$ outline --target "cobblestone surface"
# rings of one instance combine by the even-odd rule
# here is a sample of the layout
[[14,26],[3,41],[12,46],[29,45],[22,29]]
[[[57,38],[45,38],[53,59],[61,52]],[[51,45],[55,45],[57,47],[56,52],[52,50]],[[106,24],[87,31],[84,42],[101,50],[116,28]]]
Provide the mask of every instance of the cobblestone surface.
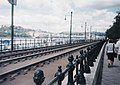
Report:
[[107,56],[105,52],[104,59],[104,63],[103,67],[102,80],[101,85],[120,85],[120,61],[116,58],[115,57],[114,63],[112,67],[108,68]]

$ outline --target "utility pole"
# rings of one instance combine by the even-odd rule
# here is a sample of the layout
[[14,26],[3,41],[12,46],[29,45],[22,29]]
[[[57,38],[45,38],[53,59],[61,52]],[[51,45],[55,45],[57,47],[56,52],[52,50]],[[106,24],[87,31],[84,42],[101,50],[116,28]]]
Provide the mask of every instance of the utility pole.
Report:
[[71,45],[71,41],[72,29],[72,13],[74,12],[71,12],[71,16],[70,25],[70,43]]
[[[70,27],[69,40],[69,44],[71,44],[72,38],[71,40],[72,36],[71,38],[72,32],[72,16],[73,12],[71,10],[71,16],[70,23]],[[66,16],[68,15],[65,15],[65,19],[66,21]]]
[[17,0],[8,0],[8,1],[11,5],[11,50],[14,50],[13,45],[14,33],[14,4],[15,6],[17,4]]
[[95,30],[95,41],[97,38],[96,39],[97,34],[97,30]]
[[12,8],[11,13],[11,50],[13,50],[13,45],[14,33],[14,4],[11,4]]
[[90,41],[91,43],[91,39],[92,35],[91,32],[92,26],[90,26]]
[[85,22],[85,42],[86,40],[86,30],[87,22]]

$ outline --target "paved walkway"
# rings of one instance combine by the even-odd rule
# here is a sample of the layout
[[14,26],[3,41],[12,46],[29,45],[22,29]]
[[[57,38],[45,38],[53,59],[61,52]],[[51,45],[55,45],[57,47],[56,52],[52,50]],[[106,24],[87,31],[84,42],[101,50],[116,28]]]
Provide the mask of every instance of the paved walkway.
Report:
[[116,57],[115,59],[113,67],[109,68],[108,69],[107,58],[106,54],[105,52],[104,59],[103,70],[102,77],[102,81],[101,85],[120,85],[120,62]]

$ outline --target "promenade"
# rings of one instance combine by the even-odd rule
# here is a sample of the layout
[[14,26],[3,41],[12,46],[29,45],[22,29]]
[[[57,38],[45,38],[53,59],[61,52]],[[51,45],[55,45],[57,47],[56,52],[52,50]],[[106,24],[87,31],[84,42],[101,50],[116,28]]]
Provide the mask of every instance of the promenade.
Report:
[[107,57],[106,53],[105,51],[104,58],[103,69],[102,76],[102,80],[101,85],[120,85],[120,62],[117,57],[116,59],[115,57],[114,64],[112,67],[108,68]]

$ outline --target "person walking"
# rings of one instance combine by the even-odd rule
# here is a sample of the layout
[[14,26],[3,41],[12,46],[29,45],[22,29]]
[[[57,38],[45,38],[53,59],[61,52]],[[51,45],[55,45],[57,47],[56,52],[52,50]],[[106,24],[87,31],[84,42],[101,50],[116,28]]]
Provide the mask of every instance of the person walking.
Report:
[[106,46],[106,52],[108,59],[108,67],[109,69],[112,65],[113,67],[114,60],[114,56],[115,48],[114,50],[115,46],[115,42],[114,44],[113,40],[109,40]]
[[120,62],[120,37],[119,40],[117,42],[115,46],[117,54],[118,59]]

